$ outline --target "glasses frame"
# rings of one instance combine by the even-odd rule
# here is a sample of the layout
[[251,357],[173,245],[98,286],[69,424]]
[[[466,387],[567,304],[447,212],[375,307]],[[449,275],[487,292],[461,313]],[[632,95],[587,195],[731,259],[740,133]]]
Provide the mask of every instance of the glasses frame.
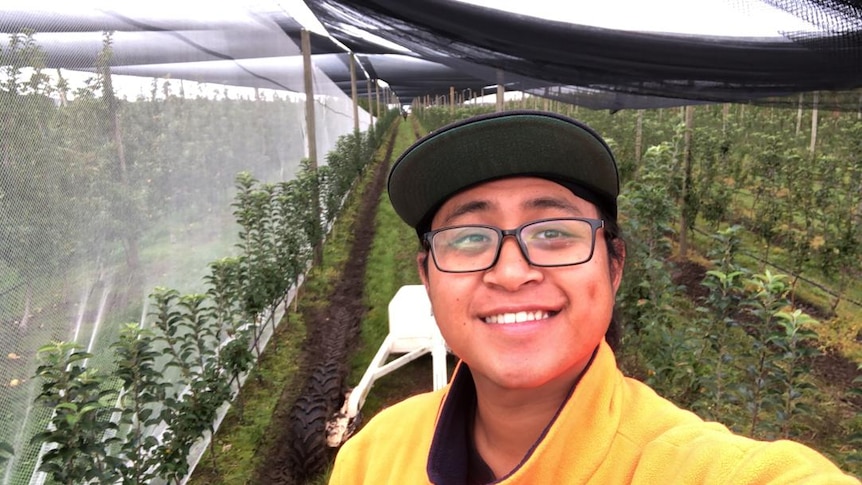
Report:
[[[422,238],[423,247],[430,253],[435,265],[439,271],[447,273],[469,273],[485,271],[495,266],[499,259],[503,242],[507,236],[514,237],[524,258],[531,266],[540,267],[556,267],[573,266],[589,262],[594,254],[598,229],[606,227],[604,220],[600,219],[573,217],[564,217],[562,218],[545,218],[527,222],[513,229],[502,229],[495,226],[480,224],[469,224],[443,227],[425,233]],[[523,229],[532,225],[553,221],[580,221],[589,223],[591,227],[591,242],[589,255],[582,261],[576,263],[556,264],[538,264],[533,262],[529,255],[526,244],[521,237]],[[489,265],[477,269],[465,270],[448,270],[441,268],[438,263],[432,242],[436,234],[446,230],[473,227],[490,229],[497,233],[498,238],[495,256]]]

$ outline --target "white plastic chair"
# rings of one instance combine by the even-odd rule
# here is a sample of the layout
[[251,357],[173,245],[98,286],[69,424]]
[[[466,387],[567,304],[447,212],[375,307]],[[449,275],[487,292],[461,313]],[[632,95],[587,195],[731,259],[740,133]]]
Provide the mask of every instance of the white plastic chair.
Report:
[[[428,353],[432,353],[432,367],[433,389],[437,390],[445,386],[448,380],[447,371],[447,347],[434,318],[426,291],[423,285],[405,285],[398,290],[388,305],[389,332],[357,386],[350,392],[342,409],[327,430],[327,439],[330,446],[340,446],[349,436],[354,426],[354,422],[372,386],[376,380]],[[389,361],[392,354],[402,354]]]

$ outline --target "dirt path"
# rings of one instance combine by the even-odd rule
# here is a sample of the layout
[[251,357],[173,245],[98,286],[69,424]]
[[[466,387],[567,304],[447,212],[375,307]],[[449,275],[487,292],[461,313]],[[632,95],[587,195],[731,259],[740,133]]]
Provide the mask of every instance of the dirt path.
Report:
[[325,422],[342,405],[344,384],[348,371],[349,350],[356,345],[361,322],[366,312],[363,295],[367,257],[375,235],[375,215],[380,196],[384,189],[397,131],[396,127],[389,138],[385,159],[374,167],[373,179],[362,195],[357,217],[350,229],[353,239],[350,254],[332,291],[325,308],[303,315],[307,330],[299,371],[293,381],[286,386],[276,407],[268,433],[275,434],[269,436],[266,441],[272,444],[269,450],[262,451],[265,455],[251,483],[268,484],[302,484],[322,471],[333,458],[334,451],[326,446],[324,432]]

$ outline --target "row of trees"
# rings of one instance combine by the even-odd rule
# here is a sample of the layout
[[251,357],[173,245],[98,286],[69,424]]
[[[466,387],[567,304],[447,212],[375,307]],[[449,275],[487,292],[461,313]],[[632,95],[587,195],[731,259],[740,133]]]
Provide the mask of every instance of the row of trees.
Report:
[[[0,116],[4,141],[0,155],[0,237],[3,241],[4,290],[20,282],[27,297],[39,279],[63,276],[63,269],[121,250],[124,263],[134,271],[140,268],[139,246],[147,235],[144,228],[167,218],[176,226],[193,222],[216,207],[224,207],[231,197],[233,174],[246,169],[266,178],[291,178],[304,152],[304,135],[296,128],[304,116],[303,104],[286,98],[268,102],[214,98],[201,92],[195,99],[186,95],[181,83],[153,80],[149,97],[129,101],[115,98],[109,66],[112,37],[106,33],[103,52],[94,62],[98,69],[87,85],[71,91],[61,71],[52,78],[44,67],[45,55],[29,33],[12,35],[9,45],[0,55],[4,71],[0,91]],[[0,319],[14,320],[24,329],[33,315],[31,298],[20,298],[5,307]]]
[[[204,241],[227,239],[233,178],[239,170],[254,170],[267,179],[292,176],[304,152],[304,137],[298,127],[304,116],[303,105],[286,98],[263,102],[208,95],[188,96],[167,82],[152,80],[150,96],[126,101],[114,97],[109,64],[112,37],[106,34],[103,54],[93,61],[95,72],[86,84],[72,89],[62,72],[45,70],[45,55],[30,32],[12,35],[0,54],[0,240],[0,345],[3,357],[0,374],[0,432],[19,453],[33,427],[28,425],[34,386],[29,377],[36,368],[35,349],[49,341],[87,335],[88,325],[94,334],[98,319],[112,320],[115,324],[102,326],[103,348],[119,336],[118,322],[140,316],[146,282],[169,273],[202,275],[204,268],[185,266],[170,269],[152,249],[192,237]],[[103,305],[98,303],[98,292],[111,297]],[[105,306],[113,315],[101,317]]]
[[[796,112],[737,106],[732,107],[744,123],[720,106],[696,108],[698,127],[693,134],[691,171],[684,170],[685,127],[677,109],[608,114],[565,106],[559,110],[585,120],[607,136],[618,157],[624,186],[620,200],[620,213],[627,243],[626,275],[618,296],[618,309],[625,326],[620,361],[626,372],[644,379],[661,394],[708,419],[717,420],[742,433],[761,438],[791,437],[812,443],[849,470],[858,472],[862,457],[862,419],[840,402],[862,390],[861,380],[828,396],[812,373],[814,358],[819,354],[818,321],[795,305],[794,278],[759,265],[747,266],[739,261],[750,252],[790,256],[797,274],[840,264],[842,271],[830,271],[837,292],[860,271],[860,166],[859,137],[847,138],[862,126],[853,113],[823,119],[817,152],[810,154],[808,145],[792,136]],[[705,250],[709,266],[695,298],[672,278],[680,269],[675,259],[682,212],[711,234]],[[477,113],[471,109],[426,109],[413,111],[429,128]],[[766,218],[775,231],[759,245],[752,235],[765,236],[759,229]]]
[[738,223],[757,239],[757,245],[748,251],[764,264],[775,263],[794,276],[791,283],[795,288],[798,277],[807,274],[830,286],[832,312],[844,298],[850,284],[862,275],[862,141],[862,122],[856,113],[833,113],[818,118],[816,126],[816,144],[812,145],[811,125],[800,123],[803,111],[736,105],[732,106],[713,105],[695,107],[690,147],[691,159],[689,169],[685,166],[682,134],[685,129],[684,118],[675,109],[607,114],[582,110],[577,113],[611,139],[618,155],[624,180],[636,179],[643,162],[642,147],[654,146],[675,138],[674,174],[678,174],[673,196],[679,201],[689,229],[700,226],[706,233]]
[[[378,134],[398,115],[394,111],[378,122],[378,128],[342,137],[327,158],[327,166],[316,169],[305,163],[294,180],[264,184],[245,171],[237,175],[233,213],[240,228],[237,256],[222,258],[211,263],[205,293],[183,294],[174,289],[157,288],[151,296],[152,308],[145,328],[137,324],[127,324],[113,346],[116,369],[109,373],[85,364],[91,355],[69,343],[52,343],[39,350],[41,364],[37,372],[42,391],[36,400],[54,411],[49,428],[34,437],[34,443],[48,445],[40,469],[59,483],[106,483],[145,484],[158,477],[170,483],[179,483],[189,473],[189,452],[202,436],[214,433],[218,412],[230,401],[278,322],[277,310],[314,260],[315,252],[356,178],[360,175],[380,141]],[[211,446],[211,456],[217,461],[218,451]]]
[[791,305],[789,277],[768,271],[755,272],[738,264],[741,227],[733,225],[714,234],[715,245],[710,255],[711,267],[701,283],[705,288],[703,299],[688,304],[671,277],[674,272],[672,237],[679,212],[672,184],[666,182],[675,178],[671,143],[647,149],[637,178],[626,185],[620,209],[627,217],[627,273],[618,300],[625,327],[623,347],[629,371],[642,377],[662,394],[707,418],[725,423],[751,436],[769,438],[799,436],[807,424],[799,416],[816,417],[810,404],[815,398],[813,382],[809,377],[813,357],[816,353],[816,320]]
[[[85,84],[73,88],[63,72],[45,69],[45,55],[30,31],[12,35],[0,54],[0,356],[0,464],[14,453],[1,481],[27,480],[37,447],[27,446],[30,435],[43,429],[50,412],[32,404],[38,390],[33,374],[37,366],[36,349],[50,341],[90,341],[93,357],[81,361],[109,372],[113,362],[110,346],[121,337],[122,322],[140,320],[152,285],[180,286],[185,291],[205,291],[206,256],[242,253],[242,248],[232,249],[237,221],[230,216],[237,172],[248,171],[265,181],[295,179],[292,184],[320,185],[321,225],[333,215],[355,172],[354,160],[367,160],[371,145],[377,142],[373,131],[339,139],[325,166],[310,179],[300,161],[305,153],[304,102],[290,97],[237,98],[227,91],[194,93],[183,81],[153,80],[136,99],[119,99],[114,92],[115,77],[110,72],[112,37],[106,32],[101,54],[93,62],[93,73]],[[341,114],[318,117],[319,139],[328,133],[344,133],[352,123]],[[280,198],[300,189],[272,184],[265,187]],[[248,180],[251,193],[265,189]],[[316,111],[332,111],[324,102]]]

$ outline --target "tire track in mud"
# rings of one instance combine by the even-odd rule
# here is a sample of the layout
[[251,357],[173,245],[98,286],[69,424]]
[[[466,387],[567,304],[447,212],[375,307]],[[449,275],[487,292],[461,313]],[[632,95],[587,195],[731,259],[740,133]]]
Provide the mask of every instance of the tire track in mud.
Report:
[[373,179],[362,194],[357,216],[350,229],[353,239],[350,252],[337,282],[331,292],[326,307],[303,315],[307,331],[298,372],[291,383],[285,386],[268,430],[273,435],[264,440],[270,444],[269,450],[261,450],[264,455],[250,483],[290,485],[302,484],[322,471],[333,459],[336,450],[326,446],[325,423],[342,406],[348,371],[350,350],[357,345],[362,320],[366,312],[363,293],[367,259],[375,234],[375,216],[380,197],[384,189],[399,127],[393,125],[384,160],[375,165]]

